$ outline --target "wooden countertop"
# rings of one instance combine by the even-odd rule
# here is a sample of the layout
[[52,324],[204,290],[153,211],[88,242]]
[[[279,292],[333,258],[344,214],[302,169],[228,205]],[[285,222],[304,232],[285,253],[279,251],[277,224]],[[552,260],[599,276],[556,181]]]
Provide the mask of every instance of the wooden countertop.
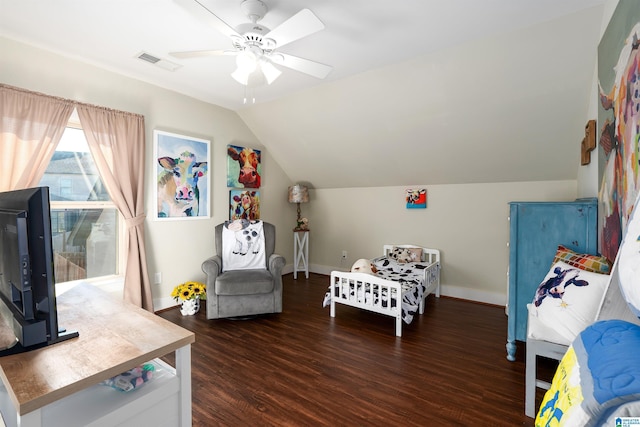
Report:
[[196,341],[194,333],[176,325],[152,313],[119,300],[90,284],[81,283],[57,297],[58,318],[59,326],[79,332],[79,337],[43,348],[19,354],[0,357],[0,375],[18,413],[23,415],[156,358]]

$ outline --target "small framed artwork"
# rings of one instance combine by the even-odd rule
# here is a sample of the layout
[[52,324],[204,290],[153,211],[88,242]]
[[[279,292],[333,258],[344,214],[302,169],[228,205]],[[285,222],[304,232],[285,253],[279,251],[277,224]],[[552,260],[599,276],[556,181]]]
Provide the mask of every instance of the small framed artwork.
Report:
[[261,162],[261,151],[259,150],[246,147],[231,145],[227,145],[227,187],[238,188],[260,188],[262,171]]
[[240,219],[255,220],[260,219],[260,192],[256,190],[230,190],[230,212],[229,219],[232,220]]
[[405,198],[406,204],[406,208],[411,209],[418,208],[422,208],[422,209],[426,208],[427,204],[427,189],[407,189]]
[[196,219],[210,218],[210,175],[207,170],[210,160],[210,141],[206,140],[162,131],[154,129],[154,156],[156,179],[155,204],[155,214],[154,219],[161,220]]

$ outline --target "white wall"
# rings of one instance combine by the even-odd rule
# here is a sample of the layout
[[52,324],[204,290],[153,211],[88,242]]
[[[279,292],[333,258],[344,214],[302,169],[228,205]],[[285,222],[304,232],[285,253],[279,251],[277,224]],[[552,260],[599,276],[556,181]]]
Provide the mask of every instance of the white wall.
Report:
[[[506,304],[509,228],[509,201],[555,201],[576,199],[576,181],[549,181],[512,183],[449,185],[414,185],[409,188],[427,188],[427,209],[406,209],[404,199],[404,187],[357,188],[312,190],[310,204],[305,205],[306,213],[310,220],[310,255],[312,271],[328,274],[333,269],[349,269],[352,263],[359,258],[371,258],[381,255],[383,244],[413,244],[439,249],[441,253],[442,271],[442,294],[467,299],[502,305]],[[342,250],[348,251],[347,261],[341,261]]]
[[[155,309],[161,309],[174,304],[169,295],[174,286],[188,280],[204,281],[204,275],[200,267],[203,260],[214,253],[213,230],[215,225],[228,219],[228,189],[226,185],[226,145],[233,144],[264,148],[235,112],[203,102],[77,61],[6,39],[0,37],[0,81],[7,84],[52,95],[144,115],[146,127],[146,163],[139,166],[145,169],[145,207],[148,217],[144,224],[149,274],[152,280],[156,272],[162,272],[163,282],[158,286],[152,285]],[[212,175],[212,215],[210,219],[159,222],[152,220],[156,164],[153,158],[153,129],[158,129],[211,140],[212,166],[209,170]],[[294,226],[295,211],[286,199],[286,191],[291,182],[267,150],[263,148],[263,185],[261,189],[261,213],[264,220],[274,223],[279,231],[275,251],[286,255],[293,253],[293,245],[289,230]]]
[[[582,165],[578,162],[577,180],[578,186],[577,193],[579,197],[597,197],[599,189],[598,176],[598,147],[590,152],[591,157],[589,165]],[[595,64],[593,75],[592,84],[587,116],[584,121],[586,126],[587,120],[597,120],[598,85],[597,80],[597,63]],[[596,140],[599,140],[599,134],[600,126],[596,122]]]

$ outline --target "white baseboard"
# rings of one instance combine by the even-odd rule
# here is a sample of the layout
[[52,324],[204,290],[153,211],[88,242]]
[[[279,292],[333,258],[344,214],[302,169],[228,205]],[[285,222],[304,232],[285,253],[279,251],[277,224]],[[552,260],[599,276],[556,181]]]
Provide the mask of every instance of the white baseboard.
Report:
[[288,274],[293,273],[293,264],[286,264],[283,268],[282,272],[283,276],[284,274]]
[[[178,304],[174,299],[169,296],[169,297],[154,298],[153,301],[154,307],[154,311],[158,311],[177,306]],[[201,301],[201,304],[206,303],[205,301]]]
[[497,293],[477,290],[467,287],[452,285],[441,284],[441,295],[447,296],[449,297],[462,299],[489,304],[501,306],[505,306],[506,302],[506,295]]

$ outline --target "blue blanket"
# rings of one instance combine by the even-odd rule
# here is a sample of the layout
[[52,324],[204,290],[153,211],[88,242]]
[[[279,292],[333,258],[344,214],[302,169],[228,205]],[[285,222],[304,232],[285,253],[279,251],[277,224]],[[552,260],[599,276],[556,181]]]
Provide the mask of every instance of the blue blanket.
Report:
[[620,320],[598,321],[585,329],[574,341],[562,360],[554,377],[551,387],[545,395],[536,420],[536,426],[573,425],[586,427],[603,425],[623,405],[640,400],[640,326]]

